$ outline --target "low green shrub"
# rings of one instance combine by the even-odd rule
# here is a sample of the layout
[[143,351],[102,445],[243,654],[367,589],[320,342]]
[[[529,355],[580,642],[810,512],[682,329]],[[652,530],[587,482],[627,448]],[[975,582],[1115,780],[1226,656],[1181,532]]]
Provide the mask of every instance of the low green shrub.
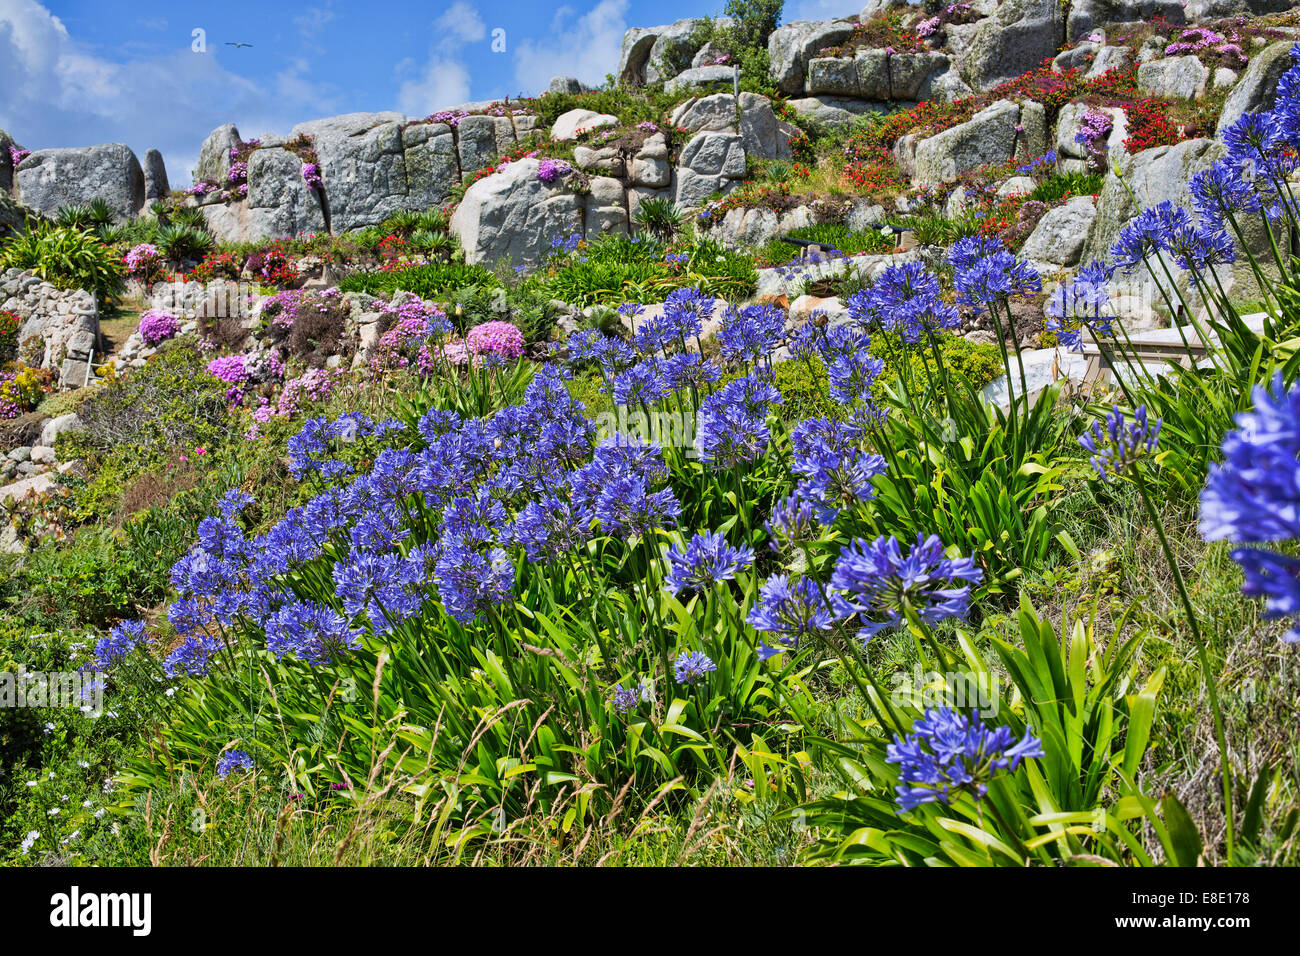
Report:
[[338,286],[341,292],[362,292],[374,295],[389,295],[398,290],[410,292],[424,298],[438,298],[453,290],[467,285],[499,286],[501,281],[492,271],[482,266],[450,262],[417,266],[385,272],[362,272],[346,276]]

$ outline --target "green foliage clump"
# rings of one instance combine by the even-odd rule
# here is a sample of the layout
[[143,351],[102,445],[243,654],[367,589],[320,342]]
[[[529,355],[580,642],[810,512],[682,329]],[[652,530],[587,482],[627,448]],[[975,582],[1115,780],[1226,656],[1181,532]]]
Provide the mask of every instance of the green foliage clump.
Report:
[[92,292],[101,301],[119,294],[123,286],[123,267],[117,254],[92,234],[75,228],[50,225],[36,225],[25,233],[10,240],[0,250],[0,271],[15,267],[31,272],[61,289],[85,289]]
[[374,295],[389,295],[398,290],[406,291],[424,298],[438,298],[455,289],[471,285],[494,287],[500,285],[500,280],[491,270],[481,266],[455,262],[448,262],[415,266],[384,272],[371,272],[355,273],[344,278],[338,288],[343,292],[362,292]]
[[207,361],[190,337],[184,337],[167,344],[142,369],[100,387],[82,403],[78,412],[85,426],[80,439],[101,453],[118,452],[135,461],[216,442],[223,438],[229,429],[226,411],[226,385],[207,372]]

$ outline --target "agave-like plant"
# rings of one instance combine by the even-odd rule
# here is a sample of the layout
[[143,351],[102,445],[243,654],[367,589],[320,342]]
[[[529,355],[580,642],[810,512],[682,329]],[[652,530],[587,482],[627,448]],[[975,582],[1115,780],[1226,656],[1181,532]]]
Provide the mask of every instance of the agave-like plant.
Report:
[[167,260],[178,263],[187,260],[199,260],[213,248],[215,241],[210,233],[185,223],[174,223],[160,228],[156,242],[159,251]]
[[633,216],[633,222],[640,228],[665,242],[669,241],[681,231],[683,219],[681,212],[671,201],[663,197],[655,197],[642,201],[638,206]]

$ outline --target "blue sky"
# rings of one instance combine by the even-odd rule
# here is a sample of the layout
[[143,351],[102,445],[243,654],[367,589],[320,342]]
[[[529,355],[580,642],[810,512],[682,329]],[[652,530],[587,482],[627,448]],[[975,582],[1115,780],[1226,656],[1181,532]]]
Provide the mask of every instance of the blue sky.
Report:
[[[322,0],[303,4],[248,0],[188,2],[145,0],[0,0],[0,126],[29,149],[125,141],[141,156],[152,146],[164,152],[172,186],[185,186],[204,136],[218,125],[234,121],[245,138],[268,132],[284,134],[297,122],[340,113],[391,109],[419,116],[466,101],[541,92],[552,75],[574,75],[594,84],[615,68],[625,28],[660,24],[684,17],[720,13],[726,0],[562,0],[559,6],[491,0],[406,0]],[[787,0],[785,20],[853,15],[861,6],[856,0]],[[492,52],[494,30],[504,30],[505,53]],[[194,30],[205,30],[206,52],[194,52]],[[231,48],[226,41],[251,42],[252,48]]]

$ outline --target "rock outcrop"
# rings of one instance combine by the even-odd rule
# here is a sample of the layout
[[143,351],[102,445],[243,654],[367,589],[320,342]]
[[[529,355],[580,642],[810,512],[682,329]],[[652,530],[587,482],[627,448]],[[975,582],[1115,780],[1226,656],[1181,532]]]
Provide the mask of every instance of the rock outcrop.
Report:
[[25,157],[13,175],[18,200],[46,216],[53,214],[62,206],[70,204],[87,204],[96,199],[103,199],[110,205],[119,221],[135,217],[145,205],[145,176],[139,160],[131,149],[123,144],[107,144],[93,147],[38,150]]

